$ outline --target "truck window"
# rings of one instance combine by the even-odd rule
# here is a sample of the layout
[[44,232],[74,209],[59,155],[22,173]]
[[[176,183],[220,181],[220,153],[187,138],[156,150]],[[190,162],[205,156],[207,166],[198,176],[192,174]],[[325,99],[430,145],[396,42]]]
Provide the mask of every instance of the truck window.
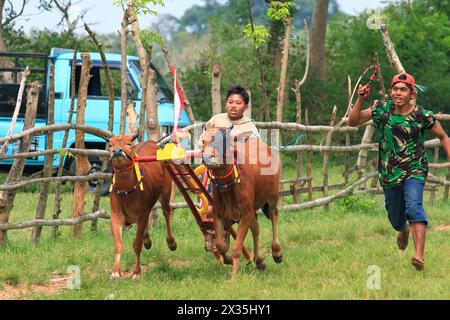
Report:
[[[109,90],[108,85],[102,65],[98,65],[98,63],[93,62],[93,65],[90,71],[91,77],[88,87],[88,97],[93,98],[108,99],[109,94]],[[110,66],[110,73],[113,81],[114,95],[114,99],[120,100],[121,94],[121,82],[120,84],[121,74],[120,65]],[[127,90],[128,94],[128,97],[134,100],[138,100],[138,90],[131,77],[129,73],[127,73],[128,82],[128,86]],[[81,64],[76,66],[75,77],[75,87],[76,95],[78,95],[79,85],[80,80],[81,76]]]
[[[10,118],[13,116],[17,100],[18,91],[19,91],[20,84],[1,84],[0,89],[0,117],[6,117]],[[37,118],[46,118],[47,114],[46,103],[44,93],[45,88],[46,87],[42,86],[39,92],[38,104],[37,113]],[[26,85],[21,104],[19,112],[19,117],[23,118],[25,115],[27,99],[27,93],[30,85]]]

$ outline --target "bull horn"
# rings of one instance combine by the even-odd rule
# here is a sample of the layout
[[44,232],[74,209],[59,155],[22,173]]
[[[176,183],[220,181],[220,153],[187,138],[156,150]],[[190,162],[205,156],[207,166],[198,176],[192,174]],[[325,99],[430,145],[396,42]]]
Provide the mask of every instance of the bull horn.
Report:
[[132,143],[137,137],[138,139],[139,133],[139,132],[136,133],[136,134],[132,136],[131,141]]
[[107,143],[111,143],[110,142],[109,138],[103,137],[101,138],[104,139]]

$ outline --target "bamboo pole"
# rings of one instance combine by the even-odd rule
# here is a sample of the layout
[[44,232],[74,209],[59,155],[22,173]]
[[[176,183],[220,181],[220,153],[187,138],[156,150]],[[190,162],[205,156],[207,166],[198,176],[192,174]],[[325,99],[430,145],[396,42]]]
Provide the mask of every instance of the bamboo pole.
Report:
[[[50,65],[49,84],[49,91],[48,112],[47,121],[48,125],[53,125],[55,121],[54,113],[55,99],[55,81],[54,66],[53,64]],[[35,219],[40,219],[44,218],[47,205],[49,183],[42,183],[40,190],[40,195],[36,211]],[[50,177],[52,173],[53,156],[48,153],[45,158],[43,173],[43,177]],[[33,228],[30,240],[31,244],[37,244],[39,241],[41,233],[41,227],[37,226]],[[53,149],[53,133],[47,134],[46,149]]]
[[[89,54],[85,53],[82,56],[82,65],[78,99],[76,120],[77,124],[84,125],[85,121],[85,111],[88,91],[88,87],[91,76],[90,71],[92,63]],[[74,197],[72,213],[72,217],[76,218],[83,214],[85,202],[85,195],[88,189],[88,184],[85,182],[75,182]],[[76,159],[76,172],[77,176],[86,175],[90,168],[90,165],[87,157],[83,156],[78,156]],[[84,137],[84,132],[80,130],[77,130],[75,136],[75,144],[76,148],[81,149],[85,148]],[[78,224],[71,226],[71,235],[80,238],[81,236],[81,224]]]
[[[30,74],[30,70],[28,66],[27,66],[25,70],[21,73],[21,80],[17,98],[16,104],[9,128],[6,135],[7,136],[11,135],[15,126],[22,103],[23,95],[25,88],[26,81],[28,77]],[[9,143],[7,140],[2,147],[0,151],[0,156],[4,155],[7,151]]]
[[[25,118],[24,130],[34,126],[36,117],[40,86],[39,82],[33,82],[28,91]],[[9,192],[0,192],[0,223],[8,223],[9,219],[10,213],[14,205],[14,200],[16,193],[14,190]],[[25,159],[16,159],[11,167],[9,174],[5,182],[10,183],[15,181],[22,176],[23,170],[25,166]],[[31,136],[27,136],[22,139],[19,149],[19,152],[24,152],[29,149],[31,142]],[[0,246],[5,244],[7,237],[6,231],[0,231]]]

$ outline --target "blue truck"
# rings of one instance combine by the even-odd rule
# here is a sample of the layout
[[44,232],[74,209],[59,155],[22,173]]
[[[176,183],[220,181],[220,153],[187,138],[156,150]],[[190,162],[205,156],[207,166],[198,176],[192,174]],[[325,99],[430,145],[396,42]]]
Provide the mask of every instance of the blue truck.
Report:
[[[6,56],[17,65],[12,68],[0,68],[0,72],[11,72],[15,83],[0,84],[0,137],[6,136],[15,107],[19,88],[17,73],[23,71],[25,66],[16,66],[22,62],[36,61],[37,67],[31,68],[30,80],[37,77],[39,73],[43,83],[39,98],[38,112],[35,126],[42,126],[47,124],[47,111],[49,92],[48,87],[50,64],[54,64],[55,72],[55,124],[63,124],[67,123],[71,100],[71,69],[73,57],[73,50],[53,48],[49,54],[0,52],[0,56]],[[91,126],[106,130],[108,126],[109,108],[108,87],[103,70],[103,64],[99,53],[90,53],[92,64],[91,72],[92,77],[89,83],[87,102],[85,113],[85,124]],[[161,128],[161,135],[170,134],[173,124],[173,91],[156,68],[152,65],[157,75],[158,120]],[[119,54],[106,53],[106,58],[114,83],[114,135],[119,133],[121,106],[120,87],[120,78],[121,58]],[[137,114],[139,114],[141,96],[142,92],[139,83],[139,78],[141,71],[138,57],[132,56],[127,56],[126,65],[128,84],[128,99],[133,100]],[[105,149],[105,140],[90,134],[85,134],[85,144],[87,149]],[[15,125],[13,134],[22,131],[23,127],[26,102],[26,93],[25,91],[18,119]],[[36,151],[45,150],[47,135],[33,137],[30,151]],[[45,160],[45,155],[26,159],[26,167],[42,168]],[[62,149],[64,131],[54,132],[53,149]],[[77,94],[81,72],[81,54],[77,53],[75,79]],[[74,162],[72,157],[67,157],[64,161],[64,168],[74,173]],[[184,109],[178,122],[180,127],[189,125],[189,119]],[[70,129],[67,147],[75,147],[75,131]],[[93,172],[100,169],[100,160],[92,156],[90,160]],[[12,154],[18,151],[19,141],[9,144],[7,154]],[[0,163],[1,167],[12,165],[13,159],[1,159]],[[59,155],[55,155],[52,166],[57,167],[59,163]],[[72,123],[77,118],[74,113]],[[75,98],[75,113],[76,111],[77,102]]]

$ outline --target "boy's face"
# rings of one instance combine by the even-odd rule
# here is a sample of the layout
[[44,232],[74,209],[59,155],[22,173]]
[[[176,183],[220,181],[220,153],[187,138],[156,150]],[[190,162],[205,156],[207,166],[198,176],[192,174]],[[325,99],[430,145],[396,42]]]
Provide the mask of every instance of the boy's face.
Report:
[[407,105],[409,104],[411,99],[415,98],[415,92],[410,91],[412,90],[404,83],[402,82],[397,82],[392,86],[391,91],[391,95],[395,105],[398,106],[402,106]]
[[246,105],[241,95],[237,94],[233,94],[228,97],[226,104],[226,111],[230,120],[234,120],[232,121],[238,120],[242,118],[244,113],[248,106],[249,105]]

